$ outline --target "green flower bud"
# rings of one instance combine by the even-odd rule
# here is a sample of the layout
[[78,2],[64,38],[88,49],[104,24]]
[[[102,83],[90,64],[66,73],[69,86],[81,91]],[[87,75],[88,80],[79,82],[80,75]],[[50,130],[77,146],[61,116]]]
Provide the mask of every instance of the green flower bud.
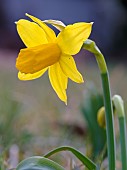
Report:
[[113,98],[112,98],[115,109],[118,116],[119,117],[125,117],[124,110],[124,103],[121,97],[122,96],[116,95],[114,95]]

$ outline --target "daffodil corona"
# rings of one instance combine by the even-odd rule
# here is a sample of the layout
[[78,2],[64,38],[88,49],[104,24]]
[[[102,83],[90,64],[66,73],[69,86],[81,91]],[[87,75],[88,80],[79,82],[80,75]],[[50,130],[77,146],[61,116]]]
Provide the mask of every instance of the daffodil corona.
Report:
[[18,77],[21,80],[32,80],[38,78],[44,74],[48,69],[49,78],[52,86],[55,91],[60,99],[66,103],[67,103],[67,98],[66,91],[68,82],[68,78],[77,83],[83,83],[83,79],[82,76],[77,69],[75,62],[72,56],[73,55],[77,54],[80,50],[82,46],[84,41],[87,40],[91,32],[92,23],[87,23],[81,22],[66,26],[60,22],[53,20],[49,20],[52,25],[57,27],[60,31],[57,38],[54,31],[43,22],[37,18],[28,14],[26,14],[30,19],[31,17],[32,22],[24,19],[20,19],[16,24],[18,33],[27,48],[20,50],[18,57],[16,61],[16,68],[19,70]]

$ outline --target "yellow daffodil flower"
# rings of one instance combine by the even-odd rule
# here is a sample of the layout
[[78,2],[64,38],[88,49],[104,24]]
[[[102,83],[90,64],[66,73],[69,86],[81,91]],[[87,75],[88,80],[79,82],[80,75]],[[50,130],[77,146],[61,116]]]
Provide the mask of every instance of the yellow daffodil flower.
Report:
[[[82,75],[78,71],[74,60],[72,56],[73,55],[77,54],[80,50],[82,46],[84,41],[88,38],[91,32],[92,23],[87,23],[81,22],[66,26],[61,24],[60,22],[56,22],[55,26],[59,28],[61,32],[56,36],[54,31],[43,22],[37,18],[28,14],[26,14],[30,19],[31,17],[32,22],[24,19],[20,19],[16,24],[18,33],[27,48],[20,50],[18,57],[16,61],[16,68],[19,70],[18,77],[21,80],[32,80],[38,78],[44,74],[48,69],[49,78],[52,86],[55,91],[60,99],[66,103],[67,103],[67,98],[66,91],[68,82],[68,78],[77,83],[82,83],[83,81]],[[52,19],[51,21],[55,23]]]

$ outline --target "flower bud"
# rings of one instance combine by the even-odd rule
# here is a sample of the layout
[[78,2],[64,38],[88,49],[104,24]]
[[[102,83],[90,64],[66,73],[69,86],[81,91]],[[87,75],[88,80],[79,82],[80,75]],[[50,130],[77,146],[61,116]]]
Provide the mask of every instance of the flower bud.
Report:
[[104,106],[102,107],[98,110],[97,117],[97,121],[100,127],[105,128],[106,128],[106,124],[105,115],[105,107]]

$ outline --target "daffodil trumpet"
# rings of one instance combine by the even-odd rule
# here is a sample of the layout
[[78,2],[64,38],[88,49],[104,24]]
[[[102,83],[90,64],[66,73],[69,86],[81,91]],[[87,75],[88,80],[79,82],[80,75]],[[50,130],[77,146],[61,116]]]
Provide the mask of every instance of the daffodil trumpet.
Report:
[[87,23],[83,22],[75,23],[74,24],[65,26],[62,22],[53,20],[49,20],[51,24],[60,30],[60,32],[57,37],[55,33],[49,26],[46,25],[46,21],[44,22],[37,18],[31,15],[25,14],[33,21],[24,20],[26,19],[21,19],[17,22],[16,22],[18,34],[26,46],[28,48],[21,49],[17,58],[16,63],[16,68],[19,70],[18,75],[19,80],[32,80],[40,77],[48,70],[49,79],[52,86],[59,98],[67,104],[67,98],[66,91],[68,82],[68,78],[77,83],[83,83],[84,81],[82,76],[77,69],[75,62],[72,56],[73,55],[77,54],[80,50],[82,46],[84,41],[87,40],[90,35],[92,27],[92,23]]

